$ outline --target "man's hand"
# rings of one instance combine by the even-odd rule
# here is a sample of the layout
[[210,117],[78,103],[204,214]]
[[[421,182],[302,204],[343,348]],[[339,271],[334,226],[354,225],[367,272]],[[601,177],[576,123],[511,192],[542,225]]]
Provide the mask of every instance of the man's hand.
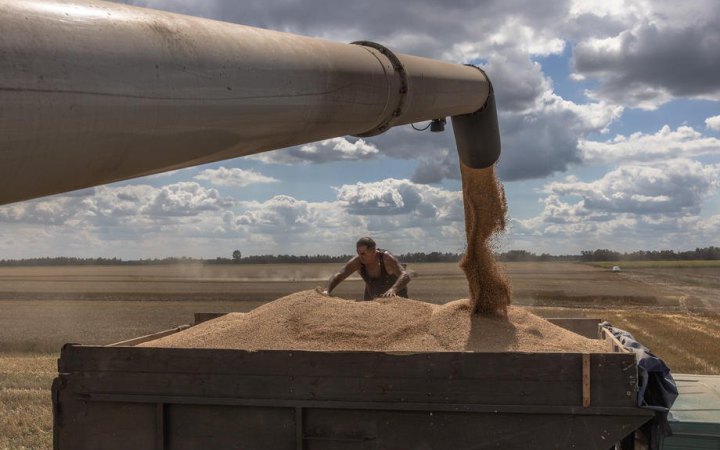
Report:
[[380,297],[387,298],[396,297],[397,295],[397,293],[395,289],[394,288],[390,288],[390,289],[381,295]]

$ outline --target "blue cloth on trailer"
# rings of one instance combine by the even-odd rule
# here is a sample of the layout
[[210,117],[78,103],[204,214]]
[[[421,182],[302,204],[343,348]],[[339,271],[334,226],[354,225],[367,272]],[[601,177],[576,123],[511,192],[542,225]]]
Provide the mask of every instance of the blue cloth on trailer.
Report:
[[650,449],[654,450],[659,448],[664,437],[672,434],[667,419],[669,411],[678,395],[677,386],[668,367],[663,360],[655,355],[646,347],[640,343],[628,332],[614,327],[608,322],[604,322],[599,325],[605,328],[628,350],[634,353],[637,361],[639,393],[637,406],[655,411],[655,419],[650,423],[645,431],[649,439]]

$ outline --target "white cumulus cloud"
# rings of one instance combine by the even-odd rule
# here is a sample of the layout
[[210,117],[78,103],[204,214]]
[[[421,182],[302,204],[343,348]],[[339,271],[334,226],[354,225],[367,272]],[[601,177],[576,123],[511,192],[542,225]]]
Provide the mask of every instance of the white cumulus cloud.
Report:
[[713,116],[706,119],[705,122],[706,126],[711,129],[718,131],[720,131],[720,115],[716,115],[718,116]]
[[142,213],[153,216],[192,216],[204,211],[221,210],[230,206],[231,202],[226,199],[221,197],[217,190],[205,188],[197,183],[193,182],[180,182],[168,186],[164,186],[154,193],[152,200],[141,208]]
[[426,219],[449,220],[460,220],[462,216],[457,213],[462,211],[461,195],[459,191],[455,192],[420,184],[414,183],[408,180],[400,180],[390,178],[378,182],[364,183],[358,183],[351,185],[344,185],[336,189],[338,199],[350,214],[361,215],[380,215],[384,216],[399,215],[409,215]]
[[[562,182],[554,182],[547,185],[544,190],[548,194],[546,211],[555,212],[559,207],[567,217],[591,217],[595,219],[605,219],[606,214],[617,213],[678,215],[699,213],[702,201],[717,189],[720,177],[720,166],[704,165],[699,162],[686,159],[676,159],[648,165],[625,165],[612,170],[599,179],[591,182],[583,182],[572,179]],[[559,198],[569,196],[581,198],[576,203],[562,202]]]
[[374,159],[379,156],[379,150],[375,144],[369,143],[362,139],[356,139],[352,141],[344,137],[338,137],[317,142],[275,151],[249,156],[248,158],[270,164],[325,163],[336,161],[354,161]]
[[458,251],[462,249],[463,235],[463,214],[461,193],[414,183],[407,180],[387,179],[378,182],[347,185],[336,188],[337,200],[329,202],[312,202],[299,199],[289,195],[279,195],[265,201],[238,202],[234,211],[223,214],[223,231],[227,234],[239,233],[246,237],[255,236],[264,239],[263,245],[284,254],[288,248],[299,249],[309,253],[334,252],[341,248],[350,253],[357,238],[363,235],[374,235],[382,245],[391,245],[391,250],[398,252],[417,251],[442,248]]
[[688,126],[681,126],[673,131],[669,126],[665,125],[655,134],[635,133],[629,136],[619,135],[608,141],[581,140],[579,144],[582,160],[587,163],[613,163],[623,161],[647,161],[681,157],[688,158],[711,154],[720,155],[720,139],[704,136],[699,132]]
[[33,224],[64,225],[75,224],[82,227],[103,226],[151,224],[173,217],[195,217],[208,212],[219,211],[232,206],[232,200],[223,197],[214,189],[208,189],[194,182],[179,182],[157,188],[149,185],[103,186],[95,188],[91,195],[78,196],[70,195],[59,195],[44,199],[18,203],[0,207],[0,222]]
[[251,169],[244,169],[220,167],[216,169],[205,169],[193,178],[195,179],[207,181],[216,186],[245,187],[252,184],[275,183],[280,181]]
[[527,219],[515,219],[510,222],[510,234],[514,245],[532,249],[536,252],[557,253],[558,248],[572,249],[576,253],[583,249],[610,248],[621,251],[655,248],[683,249],[706,246],[720,238],[719,215],[705,215],[704,208],[717,195],[720,184],[720,165],[706,165],[686,158],[660,162],[622,165],[594,180],[582,181],[572,175],[562,181],[549,183],[543,187],[542,213]]

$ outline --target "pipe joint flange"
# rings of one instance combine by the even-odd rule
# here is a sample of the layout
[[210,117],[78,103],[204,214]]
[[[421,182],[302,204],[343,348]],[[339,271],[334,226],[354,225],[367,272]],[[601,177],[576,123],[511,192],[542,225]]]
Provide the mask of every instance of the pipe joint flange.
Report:
[[494,89],[491,81],[486,72],[480,67],[473,64],[464,64],[465,66],[474,68],[480,72],[481,72],[487,81],[489,90],[487,98],[484,104],[477,110],[468,114],[473,114],[480,113],[488,107],[491,102],[491,97],[494,98]]
[[368,47],[376,50],[388,58],[400,79],[400,86],[398,94],[398,101],[394,108],[390,110],[389,114],[385,115],[376,127],[368,131],[354,135],[357,137],[365,137],[374,136],[383,133],[393,126],[394,121],[403,114],[406,99],[409,88],[408,75],[400,59],[393,52],[383,45],[369,41],[357,41],[350,44]]

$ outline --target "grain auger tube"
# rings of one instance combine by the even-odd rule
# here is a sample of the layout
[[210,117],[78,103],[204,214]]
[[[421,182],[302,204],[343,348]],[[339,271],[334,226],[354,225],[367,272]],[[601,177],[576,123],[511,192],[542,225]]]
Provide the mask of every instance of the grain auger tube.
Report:
[[489,80],[479,68],[395,53],[380,45],[368,42],[346,44],[119,4],[98,1],[28,0],[0,4],[0,205],[8,203],[345,135],[367,136],[381,133],[393,126],[451,117],[461,160],[472,168],[493,165],[500,152],[495,106]]

